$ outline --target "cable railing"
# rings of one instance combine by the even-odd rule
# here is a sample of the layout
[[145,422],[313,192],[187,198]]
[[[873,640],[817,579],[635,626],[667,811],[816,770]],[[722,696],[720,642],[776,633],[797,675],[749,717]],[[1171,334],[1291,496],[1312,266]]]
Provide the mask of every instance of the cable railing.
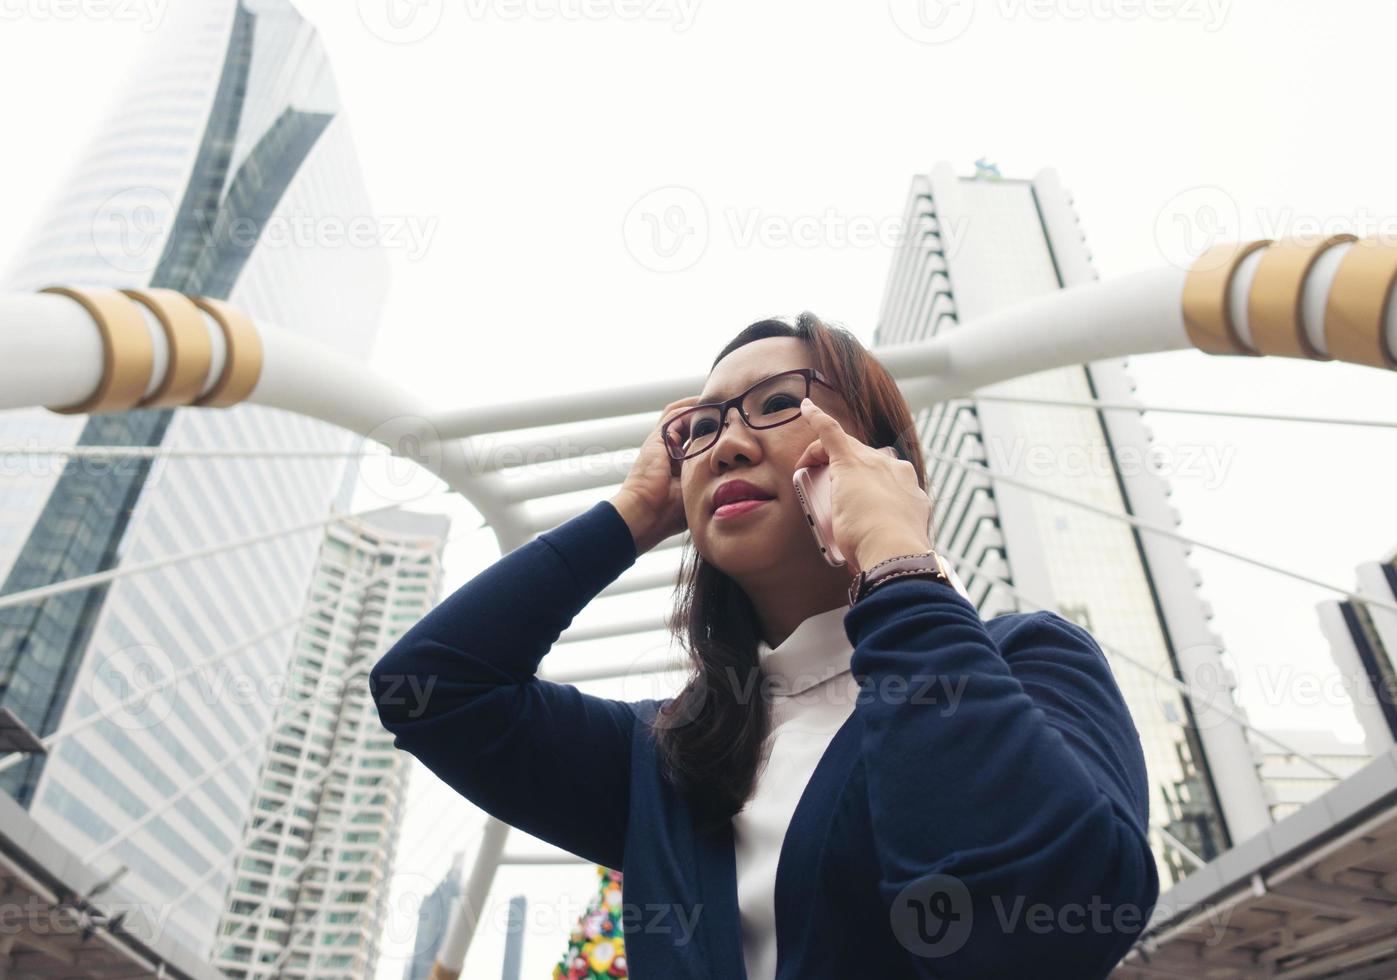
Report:
[[[277,622],[221,651],[170,673],[157,675],[157,679],[133,690],[121,704],[110,706],[69,722],[39,740],[46,752],[61,742],[114,717],[113,711],[124,710],[127,703],[141,704],[149,695],[156,694],[205,669],[247,652],[263,641],[288,629],[296,628],[307,618],[334,607],[342,597],[332,594],[297,613]],[[0,758],[0,773],[23,761],[27,753],[13,752]],[[388,581],[393,573],[366,575],[361,582],[354,583],[353,588],[367,587],[380,581]]]
[[1179,406],[1166,406],[1090,399],[1086,400],[1053,399],[991,394],[977,392],[973,396],[974,401],[1110,411],[1145,412],[1249,420],[1310,424],[1397,429],[1397,420],[1368,419],[1227,410],[1214,408],[1198,408]]
[[[1056,612],[1055,605],[1028,595],[1003,578],[995,575],[972,563],[964,556],[945,548],[938,547],[938,551],[959,568],[964,569],[967,576],[974,576],[1002,589],[1006,594],[1038,609]],[[1206,692],[1197,689],[1171,674],[1161,674],[1159,667],[1154,667],[1125,652],[1118,647],[1093,636],[1104,652],[1132,666],[1149,673],[1153,678],[1166,684],[1198,703],[1213,704],[1211,696]],[[1237,714],[1235,709],[1223,709],[1224,716],[1248,731],[1310,764],[1328,776],[1339,780],[1342,776],[1312,757],[1288,744],[1283,740],[1255,726]]]
[[1101,516],[1128,524],[1137,529],[1161,535],[1184,544],[1204,549],[1341,595],[1352,601],[1363,603],[1371,607],[1397,613],[1397,604],[1358,593],[1352,590],[1223,546],[1192,537],[1124,512],[1114,511],[993,470],[982,460],[977,460],[974,465],[949,454],[927,449],[927,455],[972,474],[980,475],[991,481],[1022,489]]
[[[319,530],[343,520],[355,518],[385,508],[378,506],[355,512],[331,515],[212,545],[164,556],[146,561],[119,565],[103,571],[75,577],[54,583],[0,596],[0,609],[16,606],[142,574],[162,568],[170,567],[298,534]],[[442,496],[453,492],[444,488],[432,490],[410,499],[386,505],[395,508],[436,496]]]

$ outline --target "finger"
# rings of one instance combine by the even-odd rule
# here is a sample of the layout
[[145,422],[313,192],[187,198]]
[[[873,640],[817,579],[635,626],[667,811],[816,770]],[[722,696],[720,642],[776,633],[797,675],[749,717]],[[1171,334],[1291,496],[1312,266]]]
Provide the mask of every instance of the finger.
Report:
[[798,469],[809,466],[827,465],[829,461],[828,456],[821,441],[817,439],[807,447],[793,469]]
[[689,407],[698,400],[698,396],[690,396],[690,397],[671,403],[662,411],[659,426],[663,426],[666,423],[675,415],[679,414],[679,410]]
[[801,401],[802,415],[806,417],[819,434],[827,459],[830,453],[839,454],[847,450],[849,437],[837,420],[821,409],[808,396]]

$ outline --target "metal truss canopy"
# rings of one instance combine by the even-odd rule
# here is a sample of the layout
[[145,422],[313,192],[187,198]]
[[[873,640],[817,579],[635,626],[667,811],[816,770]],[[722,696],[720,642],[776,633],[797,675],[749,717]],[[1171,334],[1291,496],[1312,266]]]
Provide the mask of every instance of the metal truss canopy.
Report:
[[[412,390],[378,377],[363,364],[221,302],[158,289],[124,291],[63,286],[35,295],[0,296],[0,410],[41,406],[65,414],[117,412],[157,406],[217,409],[247,403],[294,412],[355,432],[429,469],[479,510],[507,552],[587,506],[551,498],[617,484],[627,471],[617,460],[597,458],[580,470],[547,470],[533,464],[619,452],[638,446],[657,421],[661,406],[701,390],[702,374],[474,409],[436,410]],[[1167,266],[1112,280],[1072,286],[981,317],[923,341],[876,350],[914,411],[1001,381],[1107,358],[1186,349],[1227,356],[1280,356],[1397,369],[1397,245],[1338,236],[1320,241],[1270,240],[1215,245],[1186,269]],[[1192,941],[1194,925],[1155,917],[1149,944],[1133,954],[1122,977],[1229,978],[1263,962],[1272,976],[1307,977],[1355,955],[1373,961],[1382,942],[1397,943],[1385,866],[1392,800],[1355,819],[1355,836],[1310,878],[1284,870],[1248,871],[1261,893],[1216,895],[1238,914],[1220,949]],[[490,819],[438,965],[441,976],[458,974],[499,863],[522,857],[504,853],[508,827]],[[1254,852],[1249,841],[1188,879],[1165,897],[1213,897],[1229,867]],[[666,570],[639,567],[607,590],[612,595],[668,584]],[[600,639],[657,627],[650,619],[632,619],[609,628],[572,630],[569,641]],[[7,867],[31,860],[22,835],[5,841]],[[63,957],[77,949],[54,947],[52,976],[64,973]],[[133,962],[155,963],[150,952],[128,944]],[[662,559],[683,540],[678,535],[656,549]],[[1292,855],[1315,835],[1289,840]],[[1275,828],[1307,826],[1293,817]],[[1397,801],[1397,767],[1389,764]],[[205,976],[192,968],[176,975]]]

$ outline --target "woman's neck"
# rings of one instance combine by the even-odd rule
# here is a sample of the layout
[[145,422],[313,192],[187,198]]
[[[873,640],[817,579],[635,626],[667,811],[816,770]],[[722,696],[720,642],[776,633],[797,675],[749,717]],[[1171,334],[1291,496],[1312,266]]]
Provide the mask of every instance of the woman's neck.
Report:
[[852,573],[845,567],[828,566],[821,558],[819,567],[804,575],[774,575],[763,581],[742,583],[742,587],[752,601],[761,635],[769,647],[776,648],[805,620],[812,616],[848,603],[847,590]]

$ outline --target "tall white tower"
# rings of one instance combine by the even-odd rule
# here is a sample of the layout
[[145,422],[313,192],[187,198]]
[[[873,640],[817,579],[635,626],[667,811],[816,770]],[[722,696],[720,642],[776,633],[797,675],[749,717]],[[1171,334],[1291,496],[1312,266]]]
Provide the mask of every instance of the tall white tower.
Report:
[[[1209,628],[1210,610],[1197,593],[1198,577],[1187,562],[1187,547],[1026,489],[988,480],[976,465],[1033,487],[1169,526],[1178,523],[1163,481],[1145,466],[1121,466],[1123,459],[1145,460],[1150,440],[1137,413],[1043,406],[1015,399],[1130,402],[1133,389],[1121,360],[1041,372],[982,389],[974,396],[935,405],[917,417],[933,489],[938,546],[969,563],[961,575],[984,617],[1042,604],[1079,623],[1134,662],[1112,656],[1114,672],[1140,733],[1150,778],[1153,843],[1164,881],[1177,880],[1194,868],[1193,856],[1206,860],[1269,824],[1268,797],[1256,769],[1261,757],[1236,719],[1244,717],[1231,700],[1232,683],[1219,658],[1222,640]],[[1047,291],[1081,285],[1096,279],[1071,202],[1051,168],[1028,180],[957,177],[947,163],[914,178],[904,219],[905,232],[886,285],[875,344],[888,345],[925,339]],[[1191,703],[1169,681],[1177,676],[1211,680],[1207,705]]]

